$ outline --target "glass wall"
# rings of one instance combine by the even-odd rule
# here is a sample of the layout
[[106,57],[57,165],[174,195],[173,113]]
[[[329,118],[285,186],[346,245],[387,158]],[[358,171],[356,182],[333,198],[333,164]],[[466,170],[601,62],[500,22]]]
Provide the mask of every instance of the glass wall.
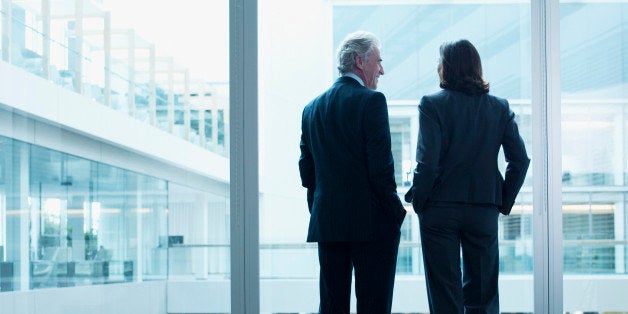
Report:
[[[628,246],[626,197],[628,157],[626,147],[628,137],[626,107],[628,103],[628,1],[560,1],[560,38],[562,138],[563,232],[564,267],[564,310],[571,313],[583,312],[628,312],[628,302],[624,293],[628,284]],[[578,297],[583,290],[588,292],[586,298]]]
[[153,280],[229,280],[229,204],[226,196],[193,189],[153,177],[0,136],[0,230],[1,292],[7,291]]
[[6,291],[136,281],[166,278],[166,254],[154,251],[159,238],[167,235],[166,221],[167,193],[165,181],[45,148],[2,137],[3,148],[0,152],[4,173],[0,193],[4,197],[2,221],[6,221],[6,233],[4,264],[7,269],[12,268],[12,273],[2,277],[7,281]]
[[[385,73],[379,80],[378,88],[387,97],[390,120],[392,146],[398,194],[404,195],[412,178],[418,129],[417,106],[422,95],[439,91],[437,71],[438,49],[443,42],[466,38],[476,45],[482,58],[485,77],[491,85],[491,94],[509,99],[530,155],[532,157],[531,90],[531,14],[529,2],[503,3],[489,2],[390,4],[386,1],[369,1],[365,4],[342,1],[308,1],[305,9],[284,1],[260,1],[259,16],[260,58],[260,208],[261,304],[262,312],[316,312],[318,307],[318,262],[316,244],[305,244],[309,216],[305,199],[305,189],[301,188],[297,166],[301,111],[308,102],[331,86],[337,77],[335,49],[348,33],[360,29],[374,32],[382,41],[381,57]],[[503,312],[533,312],[532,177],[531,170],[510,216],[499,216],[501,304]],[[393,312],[418,313],[428,312],[417,217],[406,203],[409,212],[402,228]],[[296,286],[315,295],[295,301],[275,297],[279,292],[292,295]],[[500,166],[503,170],[506,164],[501,156]],[[296,12],[308,11],[308,18]],[[401,297],[411,292],[413,298]]]

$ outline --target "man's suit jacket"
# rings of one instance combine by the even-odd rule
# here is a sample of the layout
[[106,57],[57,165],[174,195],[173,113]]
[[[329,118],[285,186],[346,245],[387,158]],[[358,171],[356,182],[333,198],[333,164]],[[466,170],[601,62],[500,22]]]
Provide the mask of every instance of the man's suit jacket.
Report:
[[[431,203],[445,202],[467,204],[494,204],[505,216],[510,213],[516,197],[522,185],[530,162],[522,138],[520,137],[514,114],[510,109],[507,101],[487,94],[472,96],[457,91],[443,90],[437,93],[422,97],[419,107],[419,132],[416,157],[417,163],[412,187],[406,196],[406,201],[412,202],[414,210],[418,211]],[[497,159],[502,146],[507,164],[504,179],[499,171]]]
[[406,213],[396,191],[387,106],[385,97],[382,93],[368,89],[352,78],[344,76],[338,79],[332,87],[309,103],[305,108],[302,115],[301,156],[299,162],[299,167],[302,185],[308,189],[308,205],[311,214],[307,242],[354,241],[368,241],[374,239],[375,224],[392,224],[399,227]]

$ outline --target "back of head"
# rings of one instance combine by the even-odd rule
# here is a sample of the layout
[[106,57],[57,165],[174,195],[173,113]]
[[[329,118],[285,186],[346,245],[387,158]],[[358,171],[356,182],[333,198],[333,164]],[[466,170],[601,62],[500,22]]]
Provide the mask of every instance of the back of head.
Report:
[[457,41],[443,43],[440,47],[440,59],[438,67],[438,71],[440,78],[440,87],[446,89],[458,91],[471,95],[481,95],[489,92],[489,84],[483,80],[481,60],[478,52],[474,46],[466,39],[462,39]]
[[341,76],[352,71],[355,65],[355,57],[359,56],[364,59],[367,60],[373,51],[374,46],[380,48],[380,41],[374,34],[364,31],[357,31],[347,35],[339,46],[337,51],[338,61],[338,69]]

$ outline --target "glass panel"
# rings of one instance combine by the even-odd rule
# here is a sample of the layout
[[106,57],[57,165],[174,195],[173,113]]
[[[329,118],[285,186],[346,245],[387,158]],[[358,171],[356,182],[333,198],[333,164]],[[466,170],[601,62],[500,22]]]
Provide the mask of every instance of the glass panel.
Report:
[[31,275],[30,288],[32,289],[63,286],[67,286],[68,262],[73,260],[74,251],[70,243],[74,244],[71,227],[68,223],[68,188],[75,182],[68,172],[69,164],[68,155],[38,147],[31,147],[30,152],[30,204],[30,254],[32,258],[30,264]]
[[228,198],[212,193],[204,192],[175,184],[169,184],[169,235],[168,241],[169,277],[174,280],[202,280],[223,281],[228,279],[229,271],[229,207]]
[[[28,220],[29,214],[28,208],[30,200],[28,196],[28,175],[22,170],[28,168],[28,158],[20,158],[24,155],[28,156],[28,147],[22,143],[16,142],[4,137],[0,137],[0,228],[4,232],[0,233],[0,265],[0,292],[23,290],[28,289],[28,279],[21,276],[20,270],[24,267],[28,268],[29,261],[22,258],[29,249],[28,229],[23,228]],[[25,232],[27,236],[22,236]]]
[[29,72],[39,76],[43,76],[43,38],[42,31],[41,16],[32,10],[17,4],[12,4],[12,8],[11,41],[11,63],[24,69]]
[[[301,113],[307,103],[332,85],[337,76],[335,49],[348,33],[361,29],[375,33],[382,42],[381,54],[385,73],[379,80],[378,88],[387,98],[391,131],[392,149],[398,193],[403,196],[409,187],[414,166],[418,127],[417,106],[421,96],[438,91],[439,87],[436,69],[441,43],[462,38],[468,39],[477,47],[482,58],[484,76],[491,85],[491,94],[508,99],[516,118],[530,156],[532,156],[530,2],[504,3],[475,1],[414,3],[390,4],[386,1],[351,2],[323,0],[294,3],[287,1],[259,1],[260,165],[260,264],[262,313],[318,312],[318,282],[319,270],[316,244],[305,243],[309,218],[304,188],[300,187],[298,168]],[[532,181],[531,166],[529,174],[510,216],[499,216],[501,312],[533,313]],[[402,228],[401,241],[398,257],[393,312],[429,312],[426,293],[417,215],[413,214],[407,216]],[[502,154],[500,164],[503,173],[505,162]],[[401,297],[410,292],[414,298]],[[307,18],[300,12],[308,12]]]
[[627,142],[628,68],[628,3],[624,1],[599,2],[595,1],[560,1],[561,52],[562,150],[564,277],[564,310],[569,313],[579,313],[628,312],[628,302],[624,293],[628,280],[627,260],[628,247],[626,197]]

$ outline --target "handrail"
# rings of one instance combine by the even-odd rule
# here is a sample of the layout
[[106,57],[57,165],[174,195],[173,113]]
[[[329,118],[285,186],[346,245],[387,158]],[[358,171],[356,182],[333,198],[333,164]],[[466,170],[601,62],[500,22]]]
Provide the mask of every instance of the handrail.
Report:
[[[317,248],[317,244],[304,242],[305,243],[262,243],[259,245],[260,249],[312,249]],[[563,243],[571,245],[575,244],[594,245],[602,246],[605,245],[628,245],[628,240],[595,239],[588,239],[586,240],[564,240]],[[167,248],[229,248],[230,244],[173,244]],[[532,239],[527,240],[500,240],[498,245],[502,246],[515,245],[522,242],[530,242],[531,244]],[[419,241],[401,241],[399,247],[421,247],[421,242]]]

